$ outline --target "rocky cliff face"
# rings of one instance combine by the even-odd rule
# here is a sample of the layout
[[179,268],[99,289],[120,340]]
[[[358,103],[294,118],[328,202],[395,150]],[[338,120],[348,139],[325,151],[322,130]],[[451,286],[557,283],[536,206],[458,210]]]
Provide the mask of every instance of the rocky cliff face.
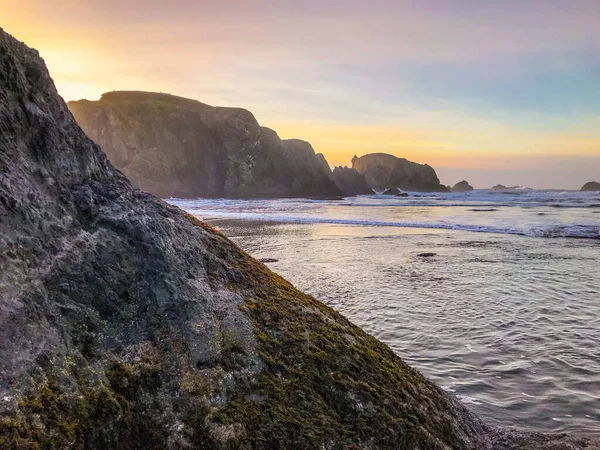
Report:
[[142,92],[111,92],[103,95],[99,101],[83,100],[69,103],[69,108],[84,131],[97,143],[108,156],[109,160],[127,176],[135,186],[164,198],[173,197],[193,198],[202,197],[250,198],[257,197],[304,197],[340,194],[330,177],[331,169],[323,170],[322,157],[316,155],[309,143],[296,140],[282,141],[273,130],[260,126],[250,112],[237,108],[214,107],[192,100],[165,94]]
[[600,191],[600,183],[592,181],[585,184],[584,185],[581,189],[581,191]]
[[448,188],[441,184],[433,168],[429,166],[416,163],[384,153],[366,154],[360,158],[355,156],[352,160],[352,167],[359,172],[365,175],[368,183],[373,189],[382,190],[393,187],[410,191],[441,192],[447,192]]
[[466,192],[474,190],[474,189],[467,181],[463,180],[463,181],[456,183],[451,189],[452,192]]
[[367,195],[374,194],[374,192],[367,182],[365,175],[358,172],[355,169],[346,167],[339,166],[334,168],[332,175],[334,181],[339,189],[347,196],[360,195]]
[[[333,449],[449,449],[515,448],[551,439],[544,436],[516,435],[489,429],[451,397],[408,366],[388,348],[309,295],[301,293],[212,228],[151,195],[135,189],[78,126],[57,92],[39,55],[0,30],[0,449],[15,449],[293,449],[320,448]],[[587,440],[565,442],[582,446]]]

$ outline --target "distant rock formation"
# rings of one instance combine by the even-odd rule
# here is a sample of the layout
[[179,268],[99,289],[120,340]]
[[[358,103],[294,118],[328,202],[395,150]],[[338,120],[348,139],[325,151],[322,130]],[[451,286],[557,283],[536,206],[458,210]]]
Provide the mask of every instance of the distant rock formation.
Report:
[[512,191],[521,190],[519,191],[528,190],[532,190],[532,188],[521,186],[508,186],[508,187],[501,184],[497,184],[499,185],[496,185],[491,188],[492,190],[503,191]]
[[591,181],[592,182],[587,182],[581,189],[581,191],[600,191],[600,184],[599,182]]
[[295,139],[281,140],[273,130],[260,126],[249,111],[239,108],[212,107],[197,101],[161,93],[118,91],[104,94],[99,101],[84,100],[69,102],[68,106],[81,127],[106,153],[110,161],[128,177],[135,186],[164,198],[173,197],[189,198],[204,197],[247,198],[331,196],[342,195],[331,178],[331,171],[322,154],[316,154],[308,142]]
[[367,183],[365,175],[358,172],[352,168],[338,166],[333,169],[332,176],[337,187],[347,196],[362,195],[367,195],[374,194],[373,190]]
[[394,187],[392,188],[387,189],[381,194],[386,195],[394,195],[394,196],[402,194],[401,193],[401,192],[398,188]]
[[354,156],[352,160],[352,167],[365,175],[368,183],[373,189],[380,190],[384,190],[393,187],[409,191],[438,192],[448,192],[448,188],[441,184],[433,168],[428,165],[415,163],[402,158],[398,158],[392,155],[383,153],[374,153],[365,155],[361,157]]
[[474,190],[473,186],[470,185],[467,181],[463,180],[463,181],[456,183],[451,189],[452,192],[466,192]]

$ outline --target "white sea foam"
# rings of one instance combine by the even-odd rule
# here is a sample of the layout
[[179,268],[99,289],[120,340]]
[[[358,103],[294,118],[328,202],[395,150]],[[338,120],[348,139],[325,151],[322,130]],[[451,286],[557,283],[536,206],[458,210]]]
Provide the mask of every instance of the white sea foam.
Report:
[[388,221],[318,217],[308,217],[228,211],[204,210],[193,208],[186,208],[188,212],[203,218],[223,218],[270,222],[304,224],[328,224],[362,226],[379,227],[417,228],[451,230],[485,233],[508,234],[550,238],[575,238],[600,239],[600,225],[578,225],[538,226],[527,229],[519,228],[478,225],[472,225],[456,223],[404,221]]
[[460,395],[456,395],[456,396],[461,402],[467,404],[480,405],[483,403],[482,402],[475,398],[468,396]]
[[452,230],[481,233],[507,234],[549,238],[573,238],[600,239],[600,222],[594,212],[600,209],[600,193],[562,191],[534,191],[524,190],[505,193],[493,191],[476,191],[465,193],[431,194],[413,193],[407,199],[378,195],[351,197],[338,201],[302,199],[237,200],[233,199],[171,199],[167,201],[203,218],[222,218],[300,224],[330,224],[373,227],[389,227]]

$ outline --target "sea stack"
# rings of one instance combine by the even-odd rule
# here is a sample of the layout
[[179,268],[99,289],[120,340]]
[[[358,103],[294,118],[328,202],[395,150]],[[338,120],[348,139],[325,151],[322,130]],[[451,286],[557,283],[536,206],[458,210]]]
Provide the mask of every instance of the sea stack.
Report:
[[591,181],[592,182],[587,182],[581,189],[581,191],[600,191],[600,184],[599,182]]
[[467,181],[463,180],[463,181],[456,183],[451,189],[452,192],[466,192],[474,190],[473,186],[470,185]]
[[214,107],[194,100],[161,93],[129,91],[116,91],[103,94],[99,101],[84,100],[69,102],[69,107],[80,126],[106,153],[110,161],[126,175],[135,186],[163,198],[175,197],[186,198],[262,198],[285,197],[336,196],[342,195],[331,178],[331,170],[322,155],[316,153],[308,142],[295,139],[281,140],[275,131],[260,126],[250,111],[239,108]]
[[438,192],[448,192],[448,188],[441,184],[434,169],[428,165],[415,163],[403,158],[398,158],[392,155],[383,153],[375,153],[365,155],[361,157],[354,156],[352,160],[352,167],[359,172],[365,175],[368,183],[372,188],[381,191],[390,188],[396,188],[409,191]]
[[338,188],[347,196],[362,195],[369,195],[374,194],[374,192],[367,182],[365,175],[358,172],[355,169],[346,167],[339,166],[334,168],[332,173],[332,177]]

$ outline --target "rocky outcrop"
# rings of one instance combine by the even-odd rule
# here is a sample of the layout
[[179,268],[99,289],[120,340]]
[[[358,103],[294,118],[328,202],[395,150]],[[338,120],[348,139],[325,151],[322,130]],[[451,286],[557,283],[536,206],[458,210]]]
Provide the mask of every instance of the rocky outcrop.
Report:
[[393,188],[386,189],[382,194],[383,195],[394,195],[392,196],[400,195],[401,193],[401,191],[397,188],[393,187]]
[[363,195],[370,195],[375,193],[368,184],[364,175],[351,168],[339,166],[334,168],[332,173],[332,177],[336,185],[346,196]]
[[598,182],[590,181],[592,182],[587,182],[581,189],[581,191],[600,191],[600,183]]
[[447,192],[448,188],[440,183],[434,169],[430,166],[416,163],[384,153],[375,153],[365,155],[361,157],[354,156],[352,160],[352,167],[365,175],[368,183],[373,189],[380,190],[384,190],[393,187],[409,191],[438,192]]
[[492,190],[502,191],[506,191],[525,190],[531,190],[531,188],[524,187],[520,186],[510,186],[508,187],[501,184],[499,184],[492,187]]
[[463,180],[463,181],[456,183],[451,189],[452,192],[466,192],[474,190],[474,189],[467,181]]
[[146,190],[164,198],[173,197],[189,198],[206,197],[247,198],[328,196],[341,194],[331,179],[331,171],[322,155],[316,155],[309,143],[298,140],[281,140],[275,131],[260,126],[250,112],[239,108],[212,107],[194,100],[158,93],[125,91],[104,93],[99,101],[82,100],[69,103],[69,107],[81,127],[106,153],[110,161],[126,175],[136,187]]
[[[388,348],[309,295],[300,292],[206,224],[147,193],[135,189],[79,127],[58,94],[39,54],[0,31],[0,449],[189,449],[276,448],[471,449],[532,448],[553,438],[501,432],[484,425],[456,400],[409,367]],[[590,442],[560,437],[564,449]]]

